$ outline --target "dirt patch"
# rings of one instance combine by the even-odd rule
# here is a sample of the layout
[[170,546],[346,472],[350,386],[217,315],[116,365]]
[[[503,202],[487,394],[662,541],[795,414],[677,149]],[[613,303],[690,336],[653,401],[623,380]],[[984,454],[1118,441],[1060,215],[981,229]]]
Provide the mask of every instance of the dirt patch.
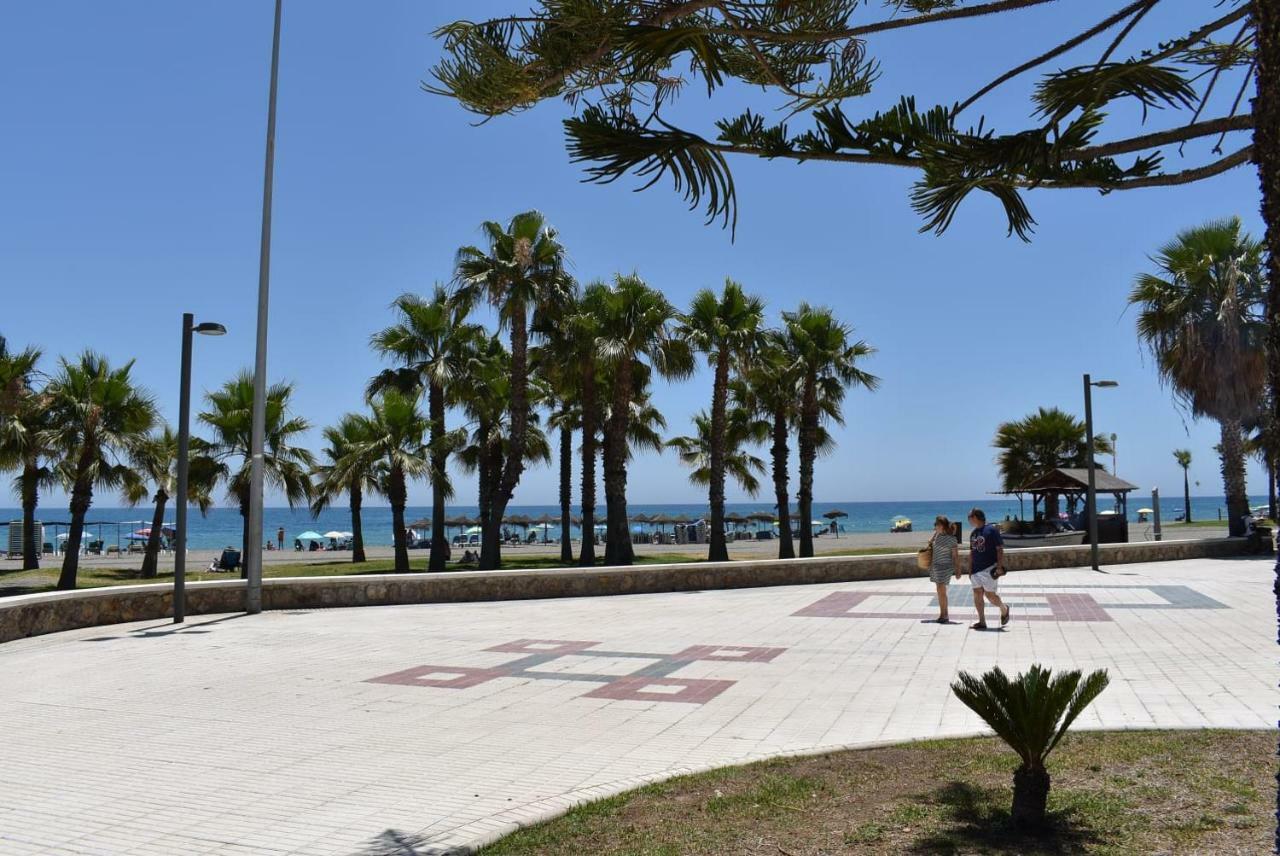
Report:
[[1009,823],[1012,772],[1017,758],[996,739],[947,740],[734,767],[661,783],[576,809],[560,819],[521,831],[482,851],[487,856],[522,854],[627,854],[633,856],[752,854],[795,856],[841,853],[942,853],[1109,854],[1193,852],[1223,854],[1270,852],[1274,826],[1276,736],[1273,732],[1196,731],[1087,733],[1070,736],[1051,758],[1050,826],[1036,838],[1018,834]]

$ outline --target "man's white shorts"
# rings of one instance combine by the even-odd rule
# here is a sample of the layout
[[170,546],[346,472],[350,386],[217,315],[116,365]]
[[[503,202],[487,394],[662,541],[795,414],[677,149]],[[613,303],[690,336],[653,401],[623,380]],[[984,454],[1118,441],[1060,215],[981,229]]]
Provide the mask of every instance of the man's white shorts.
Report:
[[996,592],[998,587],[998,583],[995,577],[991,576],[996,567],[991,567],[971,574],[970,577],[972,588],[976,590],[980,589],[991,592]]

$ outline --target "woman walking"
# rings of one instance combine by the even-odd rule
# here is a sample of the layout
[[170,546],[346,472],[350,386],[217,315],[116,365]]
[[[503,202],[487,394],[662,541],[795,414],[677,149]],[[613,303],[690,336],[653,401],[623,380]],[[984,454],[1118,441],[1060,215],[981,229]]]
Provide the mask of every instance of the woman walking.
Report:
[[948,587],[951,576],[960,577],[959,551],[959,542],[955,534],[955,527],[946,516],[940,515],[935,518],[934,533],[930,541],[931,557],[929,575],[935,585],[939,608],[939,616],[935,621],[940,624],[950,624],[948,614]]

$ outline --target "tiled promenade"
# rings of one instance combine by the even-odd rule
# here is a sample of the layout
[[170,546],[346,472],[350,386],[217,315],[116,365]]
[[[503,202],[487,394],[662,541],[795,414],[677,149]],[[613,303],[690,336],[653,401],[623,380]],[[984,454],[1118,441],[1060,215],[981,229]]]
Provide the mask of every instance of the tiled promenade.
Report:
[[1274,727],[1278,700],[1271,566],[1267,561],[1201,560],[1115,567],[1106,575],[1083,570],[1024,572],[1006,578],[1003,595],[1014,607],[1013,623],[1003,632],[971,633],[972,608],[967,587],[952,586],[954,626],[920,623],[934,614],[931,584],[918,580],[565,600],[413,606],[199,617],[180,630],[159,622],[95,628],[0,645],[0,854],[435,854],[483,840],[581,801],[677,772],[774,755],[980,731],[981,725],[948,691],[956,671],[1048,665],[1111,669],[1113,683],[1077,727]]

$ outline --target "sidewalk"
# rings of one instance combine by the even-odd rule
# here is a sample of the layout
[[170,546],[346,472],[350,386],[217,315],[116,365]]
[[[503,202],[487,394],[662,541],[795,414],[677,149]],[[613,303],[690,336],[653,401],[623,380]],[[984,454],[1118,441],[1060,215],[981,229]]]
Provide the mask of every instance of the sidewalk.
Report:
[[793,752],[973,733],[982,726],[948,691],[956,671],[1031,665],[1111,669],[1112,685],[1077,724],[1077,728],[1218,727],[1273,728],[1277,701],[1271,564],[1265,560],[1201,560],[1112,567],[1110,575],[1081,570],[1025,572],[1006,578],[1001,592],[1015,608],[1006,632],[971,633],[969,591],[953,586],[952,627],[919,623],[935,613],[929,581],[916,580],[563,600],[433,605],[200,617],[177,631],[167,622],[111,626],[18,641],[0,647],[0,809],[0,853],[211,854],[428,854],[476,843],[574,804],[673,773]]

